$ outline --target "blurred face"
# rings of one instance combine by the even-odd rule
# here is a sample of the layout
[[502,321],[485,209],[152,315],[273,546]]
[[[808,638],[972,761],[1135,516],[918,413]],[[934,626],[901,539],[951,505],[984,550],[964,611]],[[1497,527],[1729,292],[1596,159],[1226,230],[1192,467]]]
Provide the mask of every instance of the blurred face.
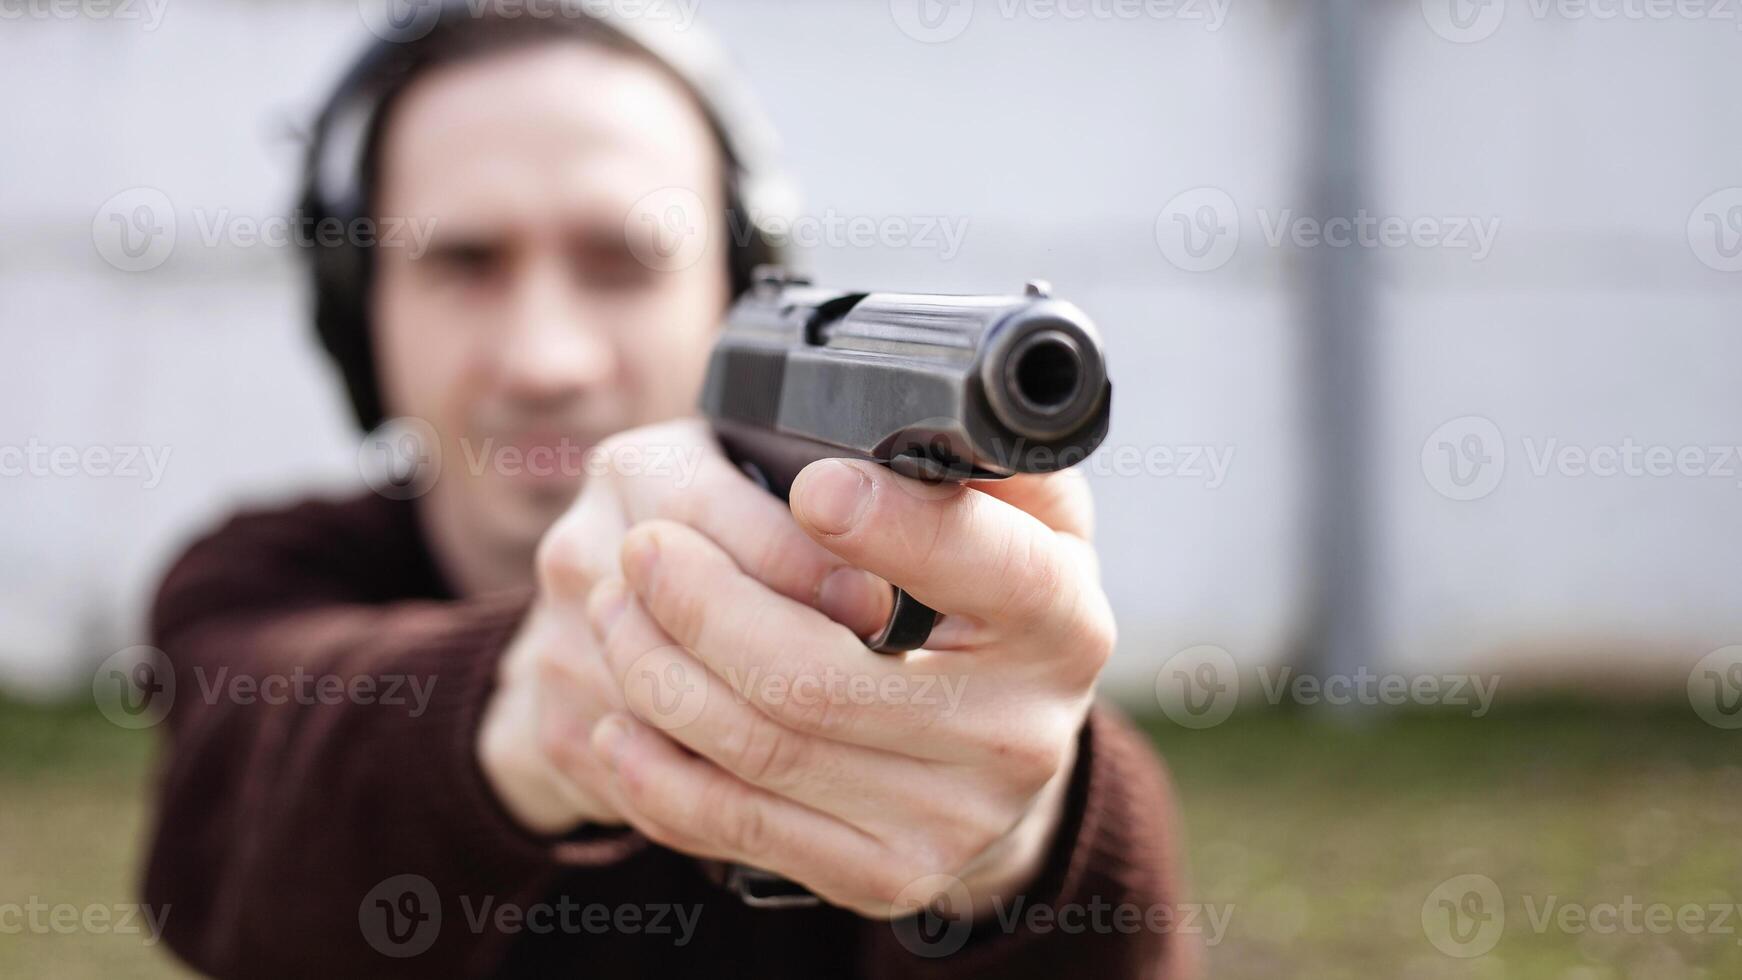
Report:
[[[514,585],[479,569],[453,568],[453,555],[484,556],[531,579],[530,559],[538,539],[575,495],[587,470],[586,450],[616,431],[692,412],[714,332],[729,298],[723,221],[723,166],[705,118],[680,85],[640,60],[578,42],[559,41],[485,56],[434,70],[402,94],[382,139],[378,217],[433,223],[428,249],[379,248],[372,306],[375,349],[388,415],[421,417],[442,436],[442,475],[420,503],[423,519],[452,577]],[[702,218],[670,209],[673,200],[701,203]]]

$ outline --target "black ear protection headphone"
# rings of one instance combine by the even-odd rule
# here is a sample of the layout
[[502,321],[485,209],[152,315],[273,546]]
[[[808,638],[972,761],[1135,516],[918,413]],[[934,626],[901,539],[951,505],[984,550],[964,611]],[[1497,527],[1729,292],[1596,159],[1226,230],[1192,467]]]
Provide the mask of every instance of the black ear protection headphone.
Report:
[[[702,106],[723,154],[728,228],[749,229],[749,235],[728,234],[727,263],[734,297],[752,287],[756,266],[780,261],[779,249],[755,223],[760,212],[752,198],[778,191],[781,181],[755,151],[768,155],[770,137],[765,123],[718,62],[704,58],[687,65],[656,49],[648,37],[579,7],[556,20],[493,21],[476,16],[465,2],[447,2],[427,32],[411,40],[378,40],[369,46],[340,81],[317,118],[307,148],[298,214],[309,227],[331,227],[336,220],[346,228],[368,216],[374,193],[375,159],[388,108],[397,95],[428,69],[492,50],[503,50],[566,37],[640,55],[678,78]],[[371,251],[347,234],[321,241],[306,235],[303,244],[312,278],[315,328],[322,345],[339,369],[358,424],[369,431],[386,418],[376,372],[368,311],[373,269]],[[482,41],[468,34],[490,29],[502,31],[502,37]]]

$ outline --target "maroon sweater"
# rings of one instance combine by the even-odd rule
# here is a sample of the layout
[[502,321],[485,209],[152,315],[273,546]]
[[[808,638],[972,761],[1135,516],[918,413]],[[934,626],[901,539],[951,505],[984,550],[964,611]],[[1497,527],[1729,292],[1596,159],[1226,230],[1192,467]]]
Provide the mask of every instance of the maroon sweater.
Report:
[[1038,881],[991,917],[956,926],[925,914],[900,928],[834,908],[758,911],[717,885],[702,862],[622,829],[594,829],[556,840],[522,830],[497,803],[475,759],[475,737],[501,654],[527,608],[527,593],[458,599],[441,579],[422,539],[412,504],[369,497],[238,517],[191,548],[166,576],[153,613],[154,644],[167,654],[176,675],[160,804],[144,888],[146,901],[169,906],[164,938],[191,965],[224,976],[599,976],[723,974],[759,977],[1179,977],[1195,971],[1197,938],[1178,929],[1173,805],[1161,765],[1142,738],[1106,707],[1096,706],[1085,727],[1061,829]]

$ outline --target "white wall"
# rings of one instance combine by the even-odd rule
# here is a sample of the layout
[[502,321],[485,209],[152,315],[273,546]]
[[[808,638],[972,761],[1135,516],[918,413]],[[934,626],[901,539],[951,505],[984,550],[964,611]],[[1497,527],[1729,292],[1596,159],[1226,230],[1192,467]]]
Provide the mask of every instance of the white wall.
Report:
[[[1469,215],[1501,220],[1493,253],[1479,263],[1445,249],[1382,250],[1374,256],[1382,381],[1375,440],[1381,647],[1390,662],[1431,670],[1501,658],[1580,678],[1594,649],[1676,680],[1702,652],[1742,638],[1742,615],[1728,598],[1742,562],[1738,480],[1533,477],[1522,438],[1685,445],[1742,441],[1732,367],[1742,349],[1738,277],[1702,266],[1686,238],[1689,211],[1712,190],[1742,184],[1739,33],[1710,24],[1536,21],[1519,5],[1490,39],[1458,45],[1432,33],[1418,3],[1375,4],[1373,210],[1406,218]],[[810,214],[967,218],[963,250],[946,262],[929,249],[821,249],[809,262],[826,281],[948,291],[1009,290],[1042,276],[1098,319],[1115,362],[1115,445],[1212,447],[1235,456],[1226,484],[1155,476],[1097,477],[1106,574],[1126,639],[1113,676],[1141,688],[1174,650],[1212,642],[1251,662],[1280,657],[1292,638],[1311,559],[1301,551],[1300,474],[1319,444],[1300,422],[1294,252],[1266,245],[1259,216],[1305,206],[1297,174],[1304,15],[1297,4],[1234,3],[1216,31],[1197,21],[1006,18],[984,0],[959,38],[926,45],[900,33],[888,2],[701,2],[701,15],[733,48],[782,132]],[[0,189],[0,444],[147,444],[172,453],[161,486],[118,480],[0,477],[0,685],[42,691],[83,685],[92,662],[141,638],[140,611],[161,564],[186,535],[237,503],[354,483],[354,437],[308,336],[292,256],[275,249],[203,248],[192,212],[270,216],[289,208],[299,127],[364,31],[352,4],[169,0],[161,25],[21,20],[0,27],[0,82],[7,93]],[[90,222],[111,194],[139,185],[162,189],[182,217],[175,254],[150,274],[122,274],[97,257]],[[1472,414],[1492,419],[1507,439],[1508,465],[1497,491],[1475,502],[1449,501],[1422,474],[1422,443],[1443,421]],[[1174,268],[1157,245],[1157,219],[1177,192],[1205,185],[1224,189],[1239,208],[1241,245],[1226,266],[1197,274]]]

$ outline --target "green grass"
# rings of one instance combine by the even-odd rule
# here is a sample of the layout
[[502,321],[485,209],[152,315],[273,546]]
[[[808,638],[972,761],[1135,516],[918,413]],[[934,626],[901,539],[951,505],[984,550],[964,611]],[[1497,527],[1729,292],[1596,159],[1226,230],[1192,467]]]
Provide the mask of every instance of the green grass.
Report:
[[[1537,931],[1526,903],[1622,903],[1742,903],[1742,735],[1709,728],[1684,707],[1618,709],[1541,703],[1476,719],[1406,711],[1348,721],[1297,710],[1242,713],[1208,731],[1181,730],[1159,717],[1144,721],[1174,771],[1184,809],[1194,900],[1233,909],[1227,932],[1209,951],[1212,976],[1423,980],[1518,977],[1576,980],[1742,977],[1742,922],[1730,920],[1730,934]],[[0,700],[0,905],[27,901],[110,906],[135,901],[154,734],[119,730],[88,709],[29,707]],[[163,950],[144,948],[138,936],[80,933],[0,934],[0,977],[173,976],[179,971]],[[1499,886],[1506,905],[1505,929],[1490,953],[1469,959],[1448,957],[1431,946],[1422,922],[1422,904],[1437,883],[1466,872],[1487,875]]]
[[[1421,711],[1352,719],[1294,710],[1239,714],[1216,728],[1190,732],[1159,718],[1146,722],[1180,784],[1196,900],[1235,906],[1228,935],[1209,952],[1213,976],[1359,978],[1543,977],[1576,980],[1742,977],[1742,921],[1730,918],[1727,934],[1585,929],[1537,928],[1545,907],[1625,902],[1707,905],[1742,901],[1742,734],[1711,729],[1685,707],[1616,709],[1546,703],[1476,719]],[[1489,953],[1467,959],[1448,957],[1429,944],[1422,905],[1439,882],[1473,872],[1493,879],[1505,903],[1505,929]]]

